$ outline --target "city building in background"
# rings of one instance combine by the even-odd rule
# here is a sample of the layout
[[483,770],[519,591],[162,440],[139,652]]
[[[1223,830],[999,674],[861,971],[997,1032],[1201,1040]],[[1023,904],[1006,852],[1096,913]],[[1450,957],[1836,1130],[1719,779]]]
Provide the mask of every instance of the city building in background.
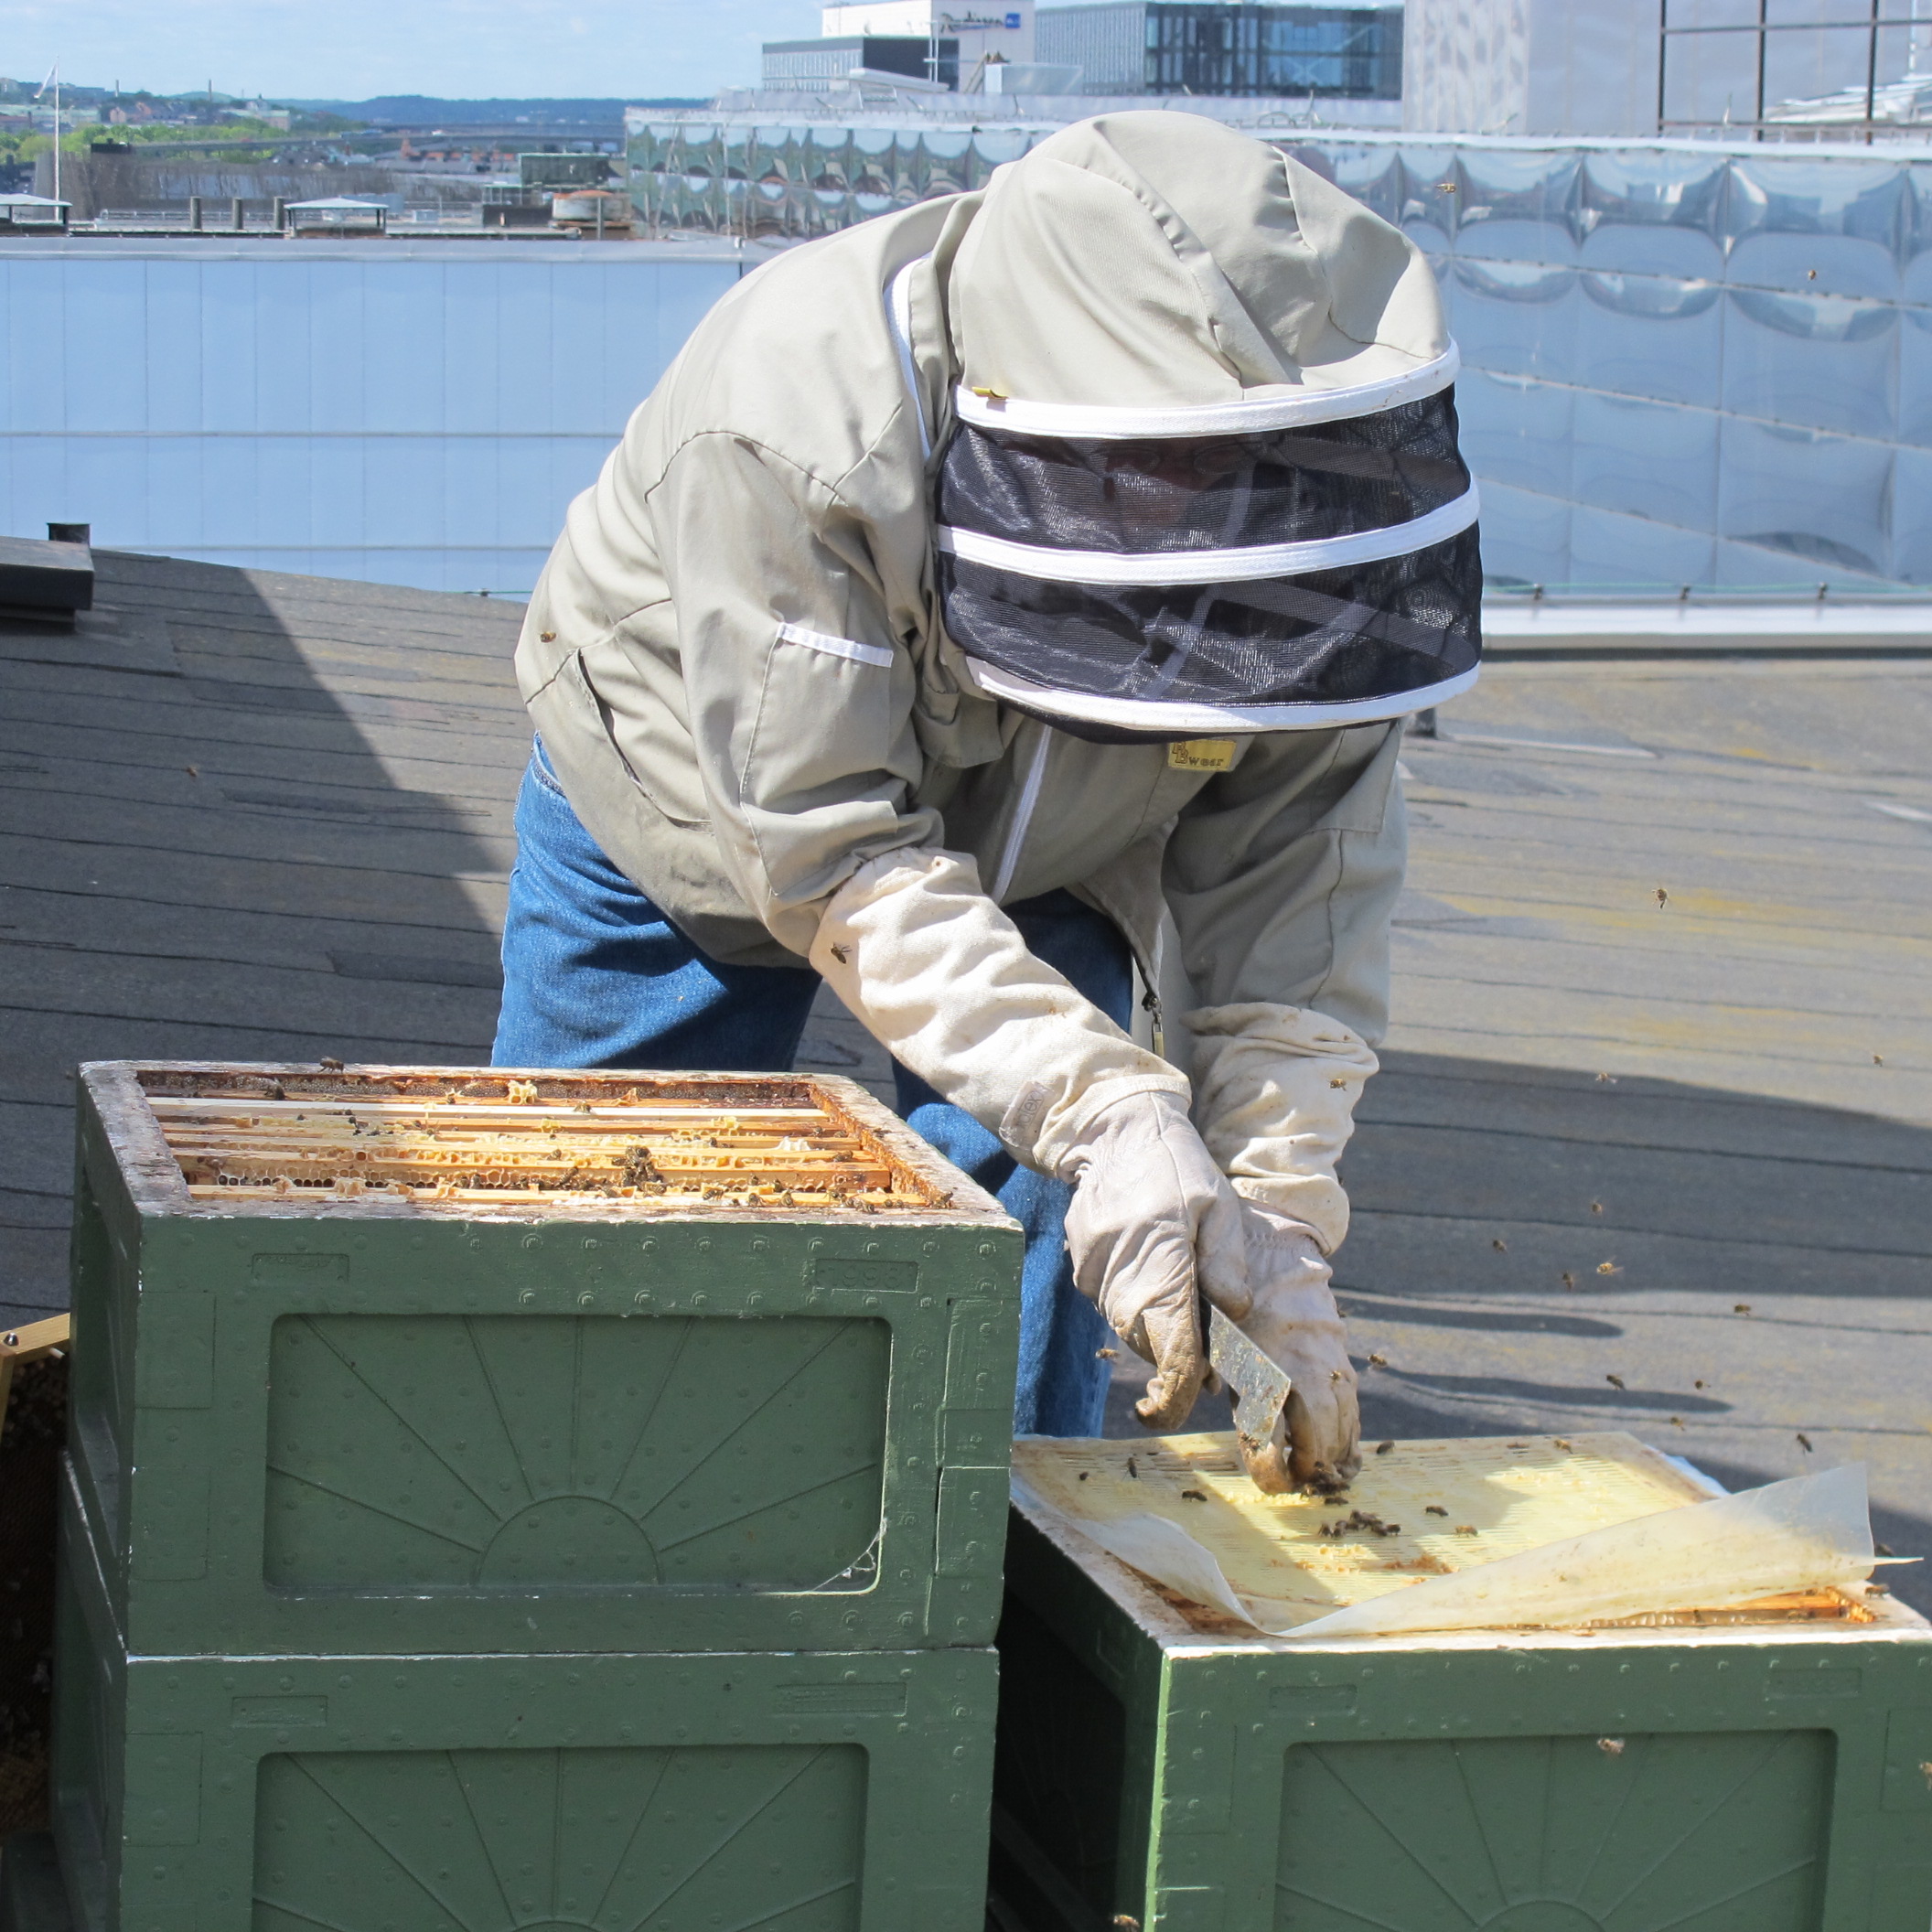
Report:
[[963,94],[1132,97],[1143,94],[1396,103],[1402,94],[1402,10],[1400,5],[1271,5],[1250,0],[1100,0],[1100,4],[1042,8],[1036,16],[1029,0],[1009,9],[946,7],[934,0],[867,0],[867,4],[826,6],[821,40],[766,43],[760,87],[767,93],[818,91],[907,75]]
[[852,80],[908,78],[948,91],[1002,91],[986,84],[988,68],[1031,65],[1035,58],[1035,0],[1006,0],[977,6],[939,4],[939,0],[857,0],[821,8],[821,35],[816,41],[796,40],[765,44],[761,86],[770,91],[821,91]]
[[967,84],[986,61],[1025,64],[1035,59],[1035,0],[987,0],[984,5],[939,4],[939,0],[853,0],[853,4],[832,5],[821,8],[821,34],[827,38],[859,35],[895,35],[929,42],[946,38],[958,41],[959,79],[954,84]]
[[1406,0],[1404,127],[1410,131],[1556,136],[1661,134],[1775,140],[1922,138],[1932,115],[1932,0]]
[[[277,106],[214,94],[180,98],[75,88],[90,118],[81,128],[65,102],[59,196],[70,203],[75,231],[177,233],[185,237],[238,229],[232,204],[242,203],[249,229],[274,230],[276,205],[341,197],[382,203],[392,230],[477,231],[485,209],[519,188],[520,155],[542,149],[617,158],[623,144],[624,102],[589,100],[467,102],[425,100]],[[0,79],[0,190],[53,195],[56,188],[47,132],[29,126],[20,82]]]
[[956,90],[959,79],[960,46],[957,37],[899,37],[877,35],[821,38],[817,39],[765,43],[762,51],[762,86],[766,91],[818,94],[857,80],[886,80],[896,84],[907,80],[944,90]]
[[[1411,131],[1523,135],[1656,134],[1658,123],[1660,0],[1408,0],[1404,11],[1404,128]],[[1759,0],[1745,0],[1755,18]]]
[[1932,5],[1922,0],[1841,0],[1827,5],[1766,4],[1745,11],[1718,8],[1709,0],[1664,0],[1661,15],[1658,119],[1661,133],[1746,129],[1779,139],[1816,128],[1840,139],[1848,133],[1882,136],[1932,117]]
[[1258,4],[1251,0],[1103,0],[1105,4],[1043,8],[1036,16],[1036,52],[1039,61],[1078,67],[1082,93],[1300,98],[1310,101],[1401,101],[1404,15],[1401,5],[1293,5]]

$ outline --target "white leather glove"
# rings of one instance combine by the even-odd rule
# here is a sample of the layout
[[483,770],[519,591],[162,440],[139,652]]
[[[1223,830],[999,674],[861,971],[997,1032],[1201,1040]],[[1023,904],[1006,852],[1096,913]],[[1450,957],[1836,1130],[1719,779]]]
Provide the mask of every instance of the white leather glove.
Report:
[[1058,1165],[1059,1177],[1076,1186],[1065,1229],[1076,1282],[1122,1339],[1155,1367],[1135,1414],[1150,1429],[1173,1429],[1186,1419],[1207,1374],[1200,1294],[1233,1319],[1250,1311],[1242,1203],[1208,1155],[1178,1094],[1155,1090],[1107,1099],[1079,1123],[1078,1139]]
[[1190,1084],[1180,1071],[1139,1046],[1057,972],[1031,953],[1012,920],[983,893],[971,858],[939,850],[909,847],[863,864],[827,902],[808,956],[854,1015],[904,1065],[998,1135],[1018,1160],[1038,1172],[1073,1178],[1066,1169],[1087,1122],[1110,1100],[1158,1089],[1186,1098]]
[[1352,1478],[1360,1466],[1357,1377],[1347,1352],[1345,1327],[1330,1289],[1330,1270],[1310,1228],[1268,1206],[1245,1203],[1247,1276],[1252,1304],[1237,1321],[1246,1336],[1291,1379],[1292,1393],[1271,1443],[1253,1455],[1242,1450],[1249,1475],[1261,1490],[1280,1494],[1304,1487],[1333,1487]]
[[1265,1204],[1312,1230],[1326,1253],[1333,1253],[1347,1231],[1347,1203],[1335,1169],[1352,1132],[1355,1104],[1379,1062],[1364,1040],[1341,1023],[1315,1010],[1253,1003],[1191,1011],[1184,1020],[1195,1037],[1194,1069],[1195,1113],[1207,1146],[1246,1199]]

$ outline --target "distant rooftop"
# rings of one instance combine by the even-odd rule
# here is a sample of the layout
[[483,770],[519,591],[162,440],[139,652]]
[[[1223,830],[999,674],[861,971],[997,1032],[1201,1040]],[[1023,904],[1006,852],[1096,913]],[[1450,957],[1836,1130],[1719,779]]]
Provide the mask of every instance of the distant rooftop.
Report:
[[[365,101],[300,101],[288,103],[308,111],[335,114],[375,127],[450,131],[508,128],[606,129],[621,125],[627,107],[637,103],[623,98],[516,98],[459,99],[417,95],[375,97]],[[654,108],[690,108],[703,105],[702,100],[668,96],[640,103]]]

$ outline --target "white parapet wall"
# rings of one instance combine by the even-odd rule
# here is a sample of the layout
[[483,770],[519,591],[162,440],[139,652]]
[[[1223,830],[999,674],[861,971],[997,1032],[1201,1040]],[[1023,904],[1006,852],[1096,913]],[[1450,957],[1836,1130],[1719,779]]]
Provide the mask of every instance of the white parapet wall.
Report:
[[[1043,117],[974,126],[936,117],[837,121],[636,114],[630,125],[629,185],[646,232],[709,229],[682,241],[607,243],[17,237],[1,243],[0,534],[41,535],[49,521],[89,522],[102,545],[451,589],[521,593],[532,584],[566,510],[700,317],[766,249],[982,182],[1061,123]],[[1465,362],[1456,394],[1466,453],[1482,487],[1484,558],[1498,587],[1877,591],[1932,584],[1932,147],[1419,136],[1280,124],[1262,103],[1216,103],[1270,119],[1253,128],[1403,228],[1434,263]]]
[[132,241],[84,236],[0,242],[0,322],[7,349],[0,390],[0,533],[43,537],[49,520],[90,522],[97,546],[440,589],[526,595],[557,534],[570,499],[591,482],[628,420],[703,313],[760,256],[724,241],[678,244],[421,242]]

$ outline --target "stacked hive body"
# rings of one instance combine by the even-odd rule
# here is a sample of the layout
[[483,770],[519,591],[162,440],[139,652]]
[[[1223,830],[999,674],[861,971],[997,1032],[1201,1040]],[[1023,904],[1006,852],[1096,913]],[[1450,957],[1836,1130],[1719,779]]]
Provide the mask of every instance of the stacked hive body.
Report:
[[298,1927],[769,1927],[793,1932],[979,1929],[1016,1321],[1019,1233],[992,1202],[849,1082],[102,1065],[84,1070],[75,1250],[75,1375],[57,1718],[57,1836],[79,1923],[153,1932]]
[[[1034,1932],[1092,1932],[1130,1924],[1147,1932],[1925,1932],[1932,1912],[1932,1627],[1885,1596],[1819,1593],[1598,1628],[1328,1639],[1271,1638],[1124,1568],[1079,1528],[1114,1446],[1026,1444],[1018,1452],[1002,1666],[994,1882]],[[1553,1443],[1397,1444],[1392,1459],[1371,1458],[1350,1505],[1244,1496],[1229,1438],[1134,1445],[1133,1510],[1197,1527],[1237,1589],[1287,1624],[1457,1567],[1430,1547],[1439,1536],[1507,1544],[1525,1505],[1546,1518],[1567,1483],[1585,1508],[1627,1518],[1637,1488],[1670,1472],[1626,1437]],[[1245,1562],[1233,1515],[1269,1513],[1272,1548]]]

